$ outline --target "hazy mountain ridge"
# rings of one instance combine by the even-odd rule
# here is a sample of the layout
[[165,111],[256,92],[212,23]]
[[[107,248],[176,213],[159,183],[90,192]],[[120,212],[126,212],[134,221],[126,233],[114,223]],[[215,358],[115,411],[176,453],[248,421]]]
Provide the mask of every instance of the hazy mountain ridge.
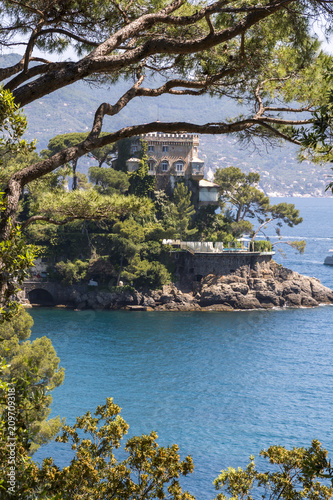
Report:
[[[329,166],[323,167],[307,162],[299,163],[297,159],[297,147],[291,144],[285,144],[266,152],[264,148],[259,152],[254,150],[253,146],[246,148],[240,147],[235,136],[213,136],[203,135],[200,140],[200,148],[199,155],[205,162],[207,177],[212,179],[216,168],[234,165],[245,171],[258,171],[261,176],[261,187],[268,195],[283,196],[325,196],[325,187],[328,182],[327,177],[332,173]],[[47,147],[48,141],[57,134],[88,131],[92,124],[95,111],[102,102],[115,102],[128,87],[129,82],[121,82],[109,88],[93,86],[84,82],[77,82],[28,105],[23,109],[28,119],[27,139],[36,138],[38,151]],[[140,98],[131,102],[117,116],[105,118],[104,131],[113,131],[125,126],[158,120],[163,121],[184,121],[184,116],[188,122],[203,123],[222,120],[229,116],[237,116],[242,110],[234,101],[213,99],[208,96],[193,97],[189,96],[169,96],[165,95],[157,98]],[[11,54],[0,56],[0,65],[11,65],[16,63],[19,56]],[[86,170],[86,162],[81,160],[82,170]]]
[[333,175],[329,166],[320,166],[307,161],[300,163],[297,159],[298,146],[290,144],[284,144],[280,147],[276,147],[267,153],[255,151],[250,147],[245,149],[239,148],[236,137],[226,136],[203,136],[201,142],[201,155],[206,163],[208,177],[212,177],[215,170],[219,167],[237,166],[246,172],[253,171],[260,173],[261,179],[260,186],[268,196],[297,196],[329,196],[329,192],[325,193],[325,188],[329,181],[329,176]]

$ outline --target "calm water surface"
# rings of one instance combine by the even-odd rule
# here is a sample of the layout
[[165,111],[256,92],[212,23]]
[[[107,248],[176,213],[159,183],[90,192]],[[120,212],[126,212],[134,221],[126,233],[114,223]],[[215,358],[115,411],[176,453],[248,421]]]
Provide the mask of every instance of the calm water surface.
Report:
[[[179,443],[182,456],[192,454],[196,467],[195,472],[185,484],[198,498],[209,499],[215,496],[212,481],[223,467],[246,465],[249,456],[272,444],[282,444],[286,446],[308,446],[313,438],[319,439],[333,456],[332,414],[333,356],[333,306],[312,309],[256,311],[224,313],[150,313],[114,311],[75,311],[40,309],[31,311],[35,321],[32,338],[43,335],[50,337],[66,370],[65,384],[54,391],[53,415],[67,416],[67,423],[73,423],[76,416],[95,408],[110,395],[123,409],[122,414],[130,424],[130,435],[158,431],[160,445]],[[328,248],[333,247],[332,199],[292,199],[302,211],[304,223],[290,231],[290,235],[307,241],[307,251],[301,258],[290,251],[284,265],[304,274],[318,277],[325,284],[333,288],[333,267],[322,266]],[[52,443],[40,449],[35,459],[51,455],[59,465],[64,466],[72,457],[68,448]]]

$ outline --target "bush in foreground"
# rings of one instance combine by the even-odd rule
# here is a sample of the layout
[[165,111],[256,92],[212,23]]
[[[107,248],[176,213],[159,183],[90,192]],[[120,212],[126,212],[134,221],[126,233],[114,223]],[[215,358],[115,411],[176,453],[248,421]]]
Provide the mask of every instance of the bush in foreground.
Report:
[[[41,466],[31,460],[23,446],[18,442],[16,447],[15,480],[11,487],[11,477],[8,473],[8,448],[4,447],[0,450],[0,458],[2,477],[0,485],[0,499],[8,498],[9,491],[16,498],[27,500],[31,499],[66,500],[103,500],[116,498],[121,500],[152,499],[194,500],[194,496],[182,489],[179,479],[193,472],[194,467],[191,457],[180,460],[178,446],[159,447],[156,440],[158,435],[153,431],[149,435],[135,436],[127,440],[124,449],[127,458],[119,461],[117,452],[128,429],[128,425],[120,415],[120,409],[110,397],[104,406],[98,406],[94,415],[89,412],[78,418],[73,426],[64,426],[61,436],[57,438],[57,442],[70,443],[75,454],[69,465],[61,469],[55,465],[52,458],[45,458]],[[249,500],[256,498],[275,500],[331,500],[333,493],[333,488],[329,486],[333,473],[327,454],[318,441],[313,441],[309,448],[295,448],[288,450],[281,446],[273,446],[260,454],[271,463],[268,473],[257,471],[253,458],[246,469],[225,469],[214,482],[216,489],[221,491],[217,495],[215,500]],[[0,426],[2,442],[6,438],[7,425]]]

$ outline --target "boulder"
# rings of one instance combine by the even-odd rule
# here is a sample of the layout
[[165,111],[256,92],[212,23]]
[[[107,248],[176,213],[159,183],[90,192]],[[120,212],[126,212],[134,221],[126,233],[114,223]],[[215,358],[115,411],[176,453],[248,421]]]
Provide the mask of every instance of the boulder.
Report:
[[160,301],[162,304],[166,304],[174,301],[174,295],[169,293],[170,294],[166,294],[166,293],[162,295],[161,294]]
[[236,283],[247,283],[247,278],[240,276],[236,274],[232,274],[228,275],[221,277],[221,283],[225,284]]
[[155,301],[159,301],[162,294],[161,290],[153,290],[149,292],[149,294]]
[[238,294],[237,297],[236,308],[239,309],[249,310],[250,309],[257,309],[261,307],[261,305],[257,298],[252,294],[242,295],[244,294]]
[[300,284],[301,292],[306,295],[311,296],[312,294],[311,281],[309,278],[305,277],[300,277],[302,278],[299,283]]
[[287,306],[296,307],[300,307],[302,304],[302,295],[298,293],[290,293],[284,296],[286,303]]
[[173,301],[170,301],[161,305],[157,306],[155,310],[162,311],[174,311],[178,310],[178,305],[177,303]]
[[104,307],[108,305],[110,301],[108,297],[103,294],[98,294],[96,297],[96,302],[103,307]]
[[249,286],[246,284],[241,282],[237,282],[235,283],[230,283],[230,286],[233,291],[241,294],[245,295],[247,294],[249,290]]
[[142,294],[136,291],[134,291],[132,297],[133,295],[133,305],[140,305],[142,301],[143,297]]
[[76,306],[76,309],[80,310],[85,309],[87,305],[86,301],[81,301],[83,302],[79,302]]
[[143,295],[145,296],[142,296],[141,305],[152,308],[156,306],[156,302],[155,301],[152,297]]
[[283,281],[291,280],[295,274],[293,271],[278,264],[272,262],[271,264],[271,268],[274,274],[274,278]]
[[277,289],[277,284],[274,279],[270,278],[269,279],[265,279],[267,280],[265,281],[267,290],[275,292]]
[[266,281],[260,278],[254,278],[253,280],[252,289],[258,291],[263,291],[267,290]]
[[299,283],[291,282],[290,283],[289,281],[285,283],[283,287],[283,295],[284,297],[291,294],[300,294],[301,292],[301,287]]
[[201,281],[202,286],[209,286],[216,285],[218,281],[218,277],[217,276],[213,274],[210,274],[206,276],[202,279],[202,283]]
[[283,295],[280,295],[279,298],[279,307],[284,307],[286,303],[285,299],[281,296]]
[[322,285],[318,279],[312,278],[310,284],[311,282],[312,298],[313,298],[319,303],[333,303],[333,291],[330,289]]
[[215,304],[221,304],[226,303],[230,305],[230,302],[235,302],[235,293],[229,285],[225,285],[221,286],[214,285],[212,286],[204,288],[201,294],[200,301],[200,306],[207,306]]
[[279,296],[273,292],[266,289],[267,290],[257,290],[256,293],[256,297],[260,303],[261,305],[265,306],[269,305],[272,307],[280,306],[280,303]]
[[315,307],[319,305],[317,301],[313,298],[311,296],[305,295],[307,296],[303,296],[301,300],[301,305],[304,307]]

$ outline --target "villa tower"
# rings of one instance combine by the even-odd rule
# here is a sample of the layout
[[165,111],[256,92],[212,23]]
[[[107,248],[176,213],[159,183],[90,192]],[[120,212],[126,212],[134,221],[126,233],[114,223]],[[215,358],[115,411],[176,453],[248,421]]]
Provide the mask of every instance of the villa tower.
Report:
[[[146,141],[147,147],[149,174],[156,176],[156,190],[163,190],[170,195],[172,193],[178,179],[183,179],[185,183],[192,193],[193,202],[200,205],[207,204],[216,204],[218,193],[218,186],[204,179],[204,161],[198,157],[199,139],[199,135],[185,134],[170,134],[155,132],[133,138],[131,149],[131,153],[132,157],[127,161],[127,167],[129,172],[136,170],[139,166],[139,160],[136,156],[141,151],[141,140]],[[200,200],[201,196],[204,192],[204,199]]]

